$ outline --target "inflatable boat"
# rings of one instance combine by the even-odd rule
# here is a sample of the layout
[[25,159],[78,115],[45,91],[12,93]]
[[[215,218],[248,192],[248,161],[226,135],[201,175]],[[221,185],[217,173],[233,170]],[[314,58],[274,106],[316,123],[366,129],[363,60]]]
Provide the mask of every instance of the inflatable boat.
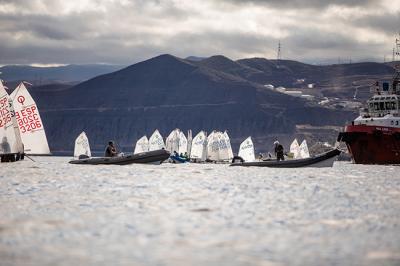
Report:
[[340,155],[341,151],[337,149],[334,149],[327,152],[314,156],[308,158],[279,161],[275,160],[258,161],[250,162],[234,162],[229,166],[250,166],[265,167],[284,168],[288,168],[311,167],[332,167],[334,162],[337,158],[338,155]]
[[176,155],[171,155],[170,157],[170,161],[173,163],[186,163],[190,161],[187,158]]
[[97,157],[91,158],[87,156],[83,156],[79,159],[72,160],[68,163],[74,164],[78,164],[97,165],[103,164],[110,165],[108,164],[123,165],[132,164],[136,163],[145,164],[161,164],[162,162],[170,157],[170,153],[167,151],[162,149],[158,150],[133,154],[129,154],[121,156],[109,157]]

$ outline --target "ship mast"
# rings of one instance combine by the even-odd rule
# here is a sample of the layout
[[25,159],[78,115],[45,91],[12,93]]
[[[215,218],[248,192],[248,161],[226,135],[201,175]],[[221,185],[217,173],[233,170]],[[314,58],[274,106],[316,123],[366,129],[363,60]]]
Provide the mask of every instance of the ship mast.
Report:
[[400,95],[400,65],[396,65],[395,70],[396,68],[396,72],[393,78],[392,88],[393,94],[397,94]]
[[400,33],[399,31],[399,35],[398,39],[396,36],[395,43],[395,47],[393,47],[393,61],[397,61],[400,56]]

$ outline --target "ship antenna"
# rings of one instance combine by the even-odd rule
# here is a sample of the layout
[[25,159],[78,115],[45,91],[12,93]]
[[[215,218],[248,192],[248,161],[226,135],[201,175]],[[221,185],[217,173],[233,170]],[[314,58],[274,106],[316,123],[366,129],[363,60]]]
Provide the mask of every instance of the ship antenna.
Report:
[[277,58],[278,63],[279,61],[279,60],[283,59],[281,57],[281,44],[280,39],[278,43]]
[[[400,31],[399,34],[399,38],[396,37],[395,42],[395,48],[393,48],[394,59],[397,60],[399,58],[400,54]],[[395,49],[396,47],[396,51]]]
[[396,94],[400,94],[400,86],[399,88],[400,80],[400,64],[396,64],[395,66],[396,72],[393,79],[393,85],[392,83],[393,93]]

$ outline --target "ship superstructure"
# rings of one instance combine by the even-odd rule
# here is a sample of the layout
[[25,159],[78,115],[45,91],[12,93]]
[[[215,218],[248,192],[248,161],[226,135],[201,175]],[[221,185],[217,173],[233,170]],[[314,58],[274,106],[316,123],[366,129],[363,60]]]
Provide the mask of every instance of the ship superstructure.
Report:
[[377,82],[372,87],[374,95],[367,101],[367,106],[361,110],[360,114],[350,125],[346,125],[344,131],[339,134],[338,140],[345,142],[352,157],[355,163],[368,164],[400,164],[400,68],[397,68],[395,75],[391,81],[385,81]]

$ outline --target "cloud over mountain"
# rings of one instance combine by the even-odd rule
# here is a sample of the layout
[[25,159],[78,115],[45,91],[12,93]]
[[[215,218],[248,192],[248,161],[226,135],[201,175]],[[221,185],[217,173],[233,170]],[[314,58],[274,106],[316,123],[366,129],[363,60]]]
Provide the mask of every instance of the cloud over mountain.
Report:
[[189,55],[207,56],[214,54],[224,54],[235,59],[253,56],[275,58],[278,40],[282,41],[282,53],[284,58],[306,61],[319,62],[336,60],[339,56],[350,57],[354,60],[381,60],[384,55],[390,55],[395,34],[400,25],[400,5],[394,1],[331,0],[327,1],[307,0],[300,1],[274,0],[265,1],[259,0],[215,0],[193,1],[171,0],[115,0],[0,0],[0,31],[2,38],[0,49],[0,64],[63,63],[111,63],[126,64],[139,61],[161,53],[170,53],[185,57]]

